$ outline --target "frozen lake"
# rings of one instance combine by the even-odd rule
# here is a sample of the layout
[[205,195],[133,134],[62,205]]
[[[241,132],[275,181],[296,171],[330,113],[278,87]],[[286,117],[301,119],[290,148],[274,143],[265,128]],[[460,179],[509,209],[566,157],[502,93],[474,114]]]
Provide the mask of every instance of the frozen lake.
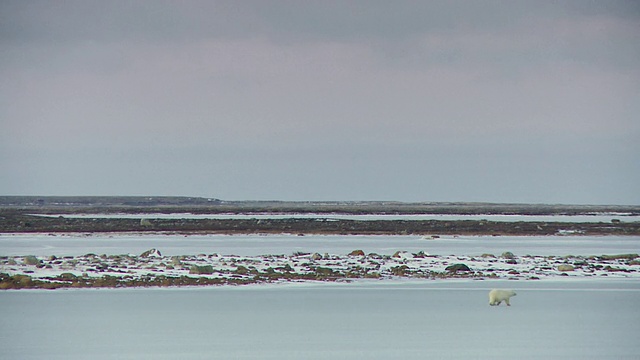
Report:
[[500,254],[506,251],[510,251],[517,255],[592,255],[634,253],[640,253],[640,236],[526,236],[522,237],[504,236],[497,237],[487,236],[465,236],[457,237],[443,236],[437,239],[426,239],[419,236],[352,236],[330,235],[297,236],[293,235],[203,235],[123,234],[116,235],[104,234],[78,234],[58,235],[36,234],[0,234],[0,255],[11,256],[25,255],[48,256],[77,256],[89,253],[113,255],[126,254],[139,254],[152,248],[157,248],[165,255],[207,254],[216,253],[224,255],[234,254],[244,256],[252,256],[270,254],[291,254],[296,251],[314,253],[346,254],[356,249],[361,249],[367,253],[374,253],[390,255],[399,250],[414,252],[424,251],[436,255],[467,255],[476,256],[486,253]]
[[[65,290],[61,291],[0,291],[0,306],[3,310],[3,320],[0,324],[0,346],[3,358],[12,359],[371,359],[600,359],[636,359],[640,349],[640,310],[640,282],[609,279],[581,281],[416,281],[394,282],[367,281],[350,284],[309,284],[175,289]],[[495,288],[514,288],[518,292],[510,307],[489,307],[487,297],[488,289]]]

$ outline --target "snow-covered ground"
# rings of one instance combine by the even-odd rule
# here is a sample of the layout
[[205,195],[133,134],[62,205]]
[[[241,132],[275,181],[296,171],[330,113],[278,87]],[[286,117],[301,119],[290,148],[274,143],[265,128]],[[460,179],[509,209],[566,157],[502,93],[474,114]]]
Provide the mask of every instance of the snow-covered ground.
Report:
[[[3,318],[0,324],[0,357],[10,359],[379,359],[636,359],[640,349],[640,310],[640,282],[614,279],[584,281],[562,279],[547,281],[466,280],[381,282],[366,281],[349,284],[303,284],[171,289],[69,290],[56,291],[34,290],[0,292],[0,306]],[[487,295],[490,288],[512,288],[519,294],[511,300],[512,306],[489,307]]]
[[155,248],[140,255],[120,255],[112,256],[91,254],[82,256],[60,258],[53,256],[44,259],[32,256],[0,257],[0,273],[11,275],[29,275],[32,279],[69,286],[88,286],[83,284],[107,276],[120,279],[118,284],[111,284],[107,286],[138,286],[135,281],[143,281],[148,284],[152,278],[175,278],[188,277],[220,280],[221,284],[301,281],[318,280],[329,281],[370,278],[393,280],[400,278],[431,278],[438,279],[454,277],[519,279],[528,280],[553,279],[561,276],[582,278],[589,277],[634,278],[640,280],[640,258],[637,254],[617,256],[572,256],[568,257],[552,256],[518,256],[508,253],[497,256],[487,254],[477,257],[458,255],[433,255],[398,251],[392,255],[369,254],[359,251],[348,254],[297,253],[290,255],[271,255],[249,256],[209,254],[188,255],[167,257]]
[[433,239],[428,237],[412,236],[357,236],[323,235],[302,236],[290,235],[189,235],[143,234],[93,234],[0,234],[0,255],[11,256],[31,255],[40,256],[77,256],[89,253],[113,255],[128,254],[139,254],[152,248],[159,249],[165,256],[215,253],[227,255],[255,256],[269,254],[291,254],[295,252],[346,254],[356,249],[360,249],[367,253],[392,254],[396,251],[423,252],[438,255],[459,255],[478,256],[484,253],[500,254],[508,250],[517,255],[582,255],[586,256],[608,254],[640,253],[640,236],[526,236],[522,237],[506,236],[495,237],[489,236],[443,236]]

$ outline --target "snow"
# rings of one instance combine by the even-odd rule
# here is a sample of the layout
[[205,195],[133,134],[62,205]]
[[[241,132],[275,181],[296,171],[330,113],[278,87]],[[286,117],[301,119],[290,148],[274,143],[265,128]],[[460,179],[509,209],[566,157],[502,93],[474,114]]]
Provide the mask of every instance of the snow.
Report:
[[[13,359],[177,359],[429,359],[637,359],[640,347],[637,336],[640,332],[640,283],[636,281],[607,279],[583,281],[562,279],[557,281],[412,281],[390,282],[368,281],[351,284],[301,284],[213,288],[32,291],[0,291],[0,306],[3,310],[3,320],[0,324],[0,345],[3,357]],[[510,306],[492,307],[488,305],[488,291],[493,288],[513,289],[519,293]]]
[[232,254],[250,256],[269,254],[291,254],[295,252],[346,254],[356,249],[361,249],[366,253],[392,254],[397,251],[424,252],[437,255],[447,255],[451,254],[477,256],[487,253],[498,255],[506,251],[510,251],[517,255],[581,255],[585,256],[607,254],[640,253],[640,236],[528,236],[524,237],[504,236],[497,237],[489,236],[444,236],[434,239],[428,239],[418,236],[365,236],[317,235],[302,236],[290,235],[207,235],[121,234],[117,235],[94,233],[87,234],[0,234],[0,255],[11,256],[29,255],[44,256],[77,256],[89,253],[113,255],[126,254],[139,254],[152,248],[158,248],[165,256],[207,253]]
[[[485,278],[534,279],[555,278],[559,276],[578,277],[594,277],[631,278],[640,279],[640,263],[630,263],[628,259],[606,259],[602,258],[525,256],[512,259],[489,257],[473,257],[457,255],[435,256],[398,252],[392,256],[386,255],[354,256],[335,254],[327,254],[316,258],[311,254],[245,256],[212,254],[188,255],[177,257],[162,257],[157,249],[152,249],[142,255],[106,256],[89,255],[59,259],[43,259],[40,266],[26,264],[25,257],[11,257],[7,259],[0,259],[0,272],[11,275],[27,274],[33,278],[48,281],[54,281],[46,278],[57,277],[64,273],[71,273],[77,276],[92,277],[101,277],[106,275],[126,279],[154,276],[203,276],[208,278],[243,279],[251,282],[256,274],[236,272],[241,267],[263,273],[276,269],[278,273],[284,272],[283,268],[288,268],[288,273],[296,275],[315,274],[317,268],[329,269],[344,274],[337,277],[341,280],[346,280],[345,274],[362,274],[358,277],[374,277],[382,279],[394,279],[401,275],[397,271],[398,267],[403,267],[402,276],[421,278],[438,277],[452,264],[462,263],[470,267],[472,271],[464,274],[470,277]],[[192,275],[190,269],[194,266],[206,266],[211,268],[211,274],[201,275]],[[560,271],[558,265],[573,264],[570,271]]]

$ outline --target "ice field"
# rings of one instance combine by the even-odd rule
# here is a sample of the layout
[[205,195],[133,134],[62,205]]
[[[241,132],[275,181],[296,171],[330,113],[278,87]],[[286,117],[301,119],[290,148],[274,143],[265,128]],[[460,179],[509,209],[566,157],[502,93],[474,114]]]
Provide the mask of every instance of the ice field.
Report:
[[[446,281],[409,281],[393,282],[363,281],[350,284],[308,284],[166,289],[33,290],[0,292],[0,306],[3,310],[3,320],[0,324],[0,342],[3,358],[18,359],[299,359],[552,359],[560,358],[589,359],[636,359],[640,349],[638,338],[640,331],[640,282],[627,280],[549,281],[491,281],[450,280]],[[512,307],[488,305],[487,292],[494,287],[515,289],[519,294],[512,299]]]
[[339,254],[346,254],[355,249],[361,249],[367,253],[373,252],[390,255],[396,251],[425,252],[438,255],[469,255],[476,256],[486,253],[500,254],[505,251],[510,251],[517,255],[591,255],[636,253],[640,252],[640,236],[520,236],[444,236],[434,239],[420,236],[312,235],[307,236],[285,235],[203,235],[129,234],[93,234],[0,234],[0,255],[11,256],[24,255],[47,256],[77,256],[89,253],[113,255],[124,254],[139,254],[152,248],[158,249],[165,255],[182,255],[204,253],[232,254],[246,256],[273,254],[290,254],[297,251]]

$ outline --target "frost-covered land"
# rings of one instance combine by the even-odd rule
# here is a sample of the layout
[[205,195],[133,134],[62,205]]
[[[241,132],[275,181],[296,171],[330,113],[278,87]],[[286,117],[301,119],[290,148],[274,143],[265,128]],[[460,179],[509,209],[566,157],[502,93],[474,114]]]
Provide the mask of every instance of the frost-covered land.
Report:
[[595,277],[640,278],[640,255],[632,254],[582,256],[537,256],[531,255],[517,256],[510,252],[505,252],[497,256],[488,252],[478,256],[452,255],[432,255],[423,251],[416,253],[397,251],[392,254],[366,253],[362,250],[354,250],[348,254],[310,253],[297,252],[291,255],[271,255],[249,256],[210,254],[163,256],[159,250],[151,249],[139,255],[100,255],[92,254],[58,257],[54,255],[45,258],[33,256],[0,256],[0,289],[87,287],[174,286],[195,285],[223,285],[302,281],[341,281],[357,279],[387,279],[410,278],[435,279],[452,278],[497,279],[519,279],[536,280],[559,277]]
[[395,280],[408,278],[431,279],[465,278],[484,279],[544,279],[561,277],[576,278],[635,278],[640,276],[640,237],[599,237],[577,236],[527,237],[364,236],[226,235],[194,235],[188,236],[151,234],[74,234],[58,235],[36,234],[0,234],[0,289],[31,288],[104,287],[211,285],[220,285],[314,281],[351,281],[359,279],[378,279]]

